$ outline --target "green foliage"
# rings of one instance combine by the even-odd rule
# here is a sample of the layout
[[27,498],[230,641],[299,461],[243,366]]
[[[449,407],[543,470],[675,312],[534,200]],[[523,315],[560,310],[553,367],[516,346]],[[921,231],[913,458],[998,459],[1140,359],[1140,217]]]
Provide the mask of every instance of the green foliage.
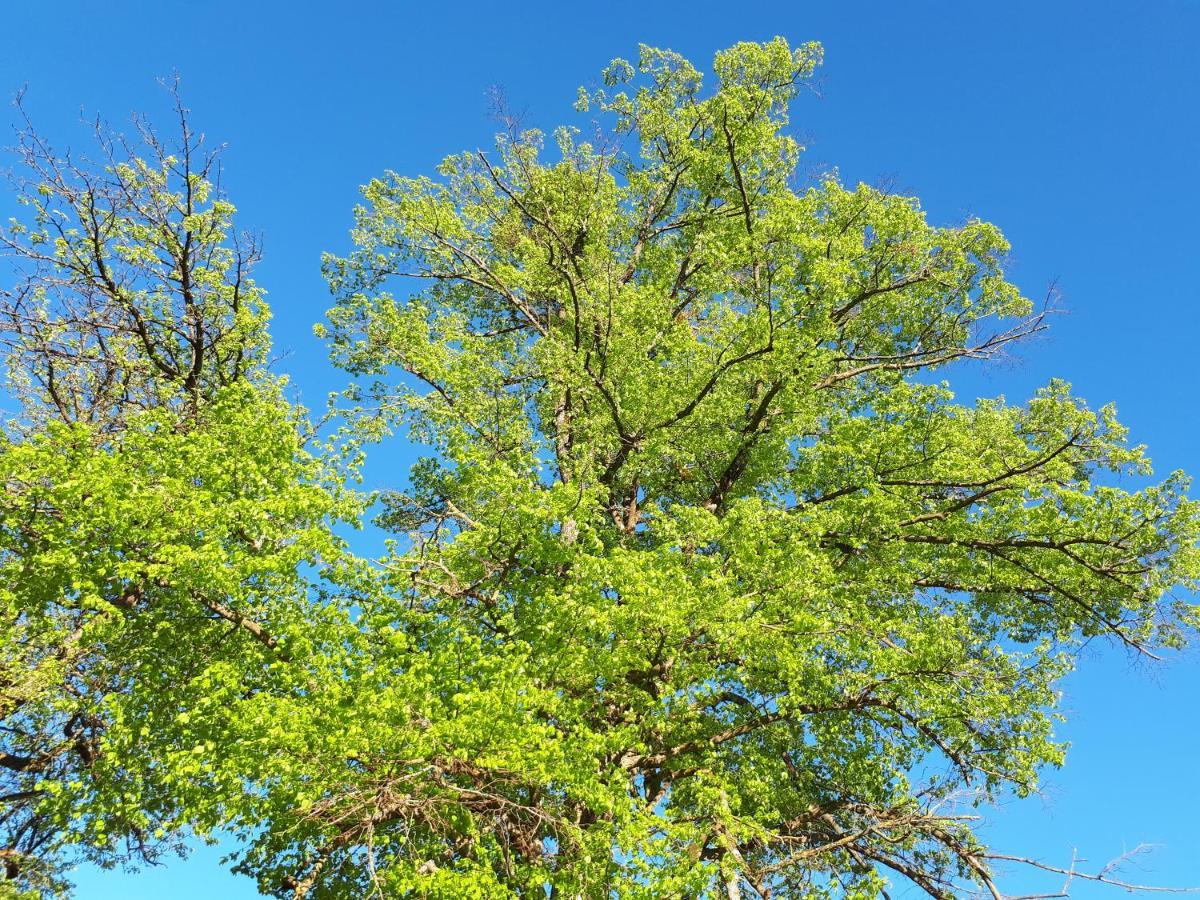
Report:
[[[8,245],[36,266],[28,288],[8,295],[14,389],[25,405],[0,453],[6,491],[0,519],[5,635],[0,690],[14,811],[1,821],[22,888],[53,891],[54,863],[81,852],[105,863],[148,857],[190,831],[237,836],[236,866],[270,896],[472,898],[875,897],[899,880],[938,898],[995,886],[975,807],[1035,790],[1041,770],[1062,764],[1056,686],[1082,642],[1105,635],[1140,653],[1182,646],[1196,617],[1180,596],[1200,579],[1200,513],[1179,473],[1158,484],[1109,407],[1094,412],[1055,381],[1025,403],[959,402],[933,372],[953,362],[991,358],[1044,324],[1004,274],[1005,238],[987,222],[932,227],[915,200],[835,180],[797,184],[798,146],[785,130],[790,105],[820,61],[820,47],[774,40],[718,53],[713,88],[679,55],[644,47],[637,65],[617,59],[576,107],[597,117],[597,137],[508,129],[494,151],[449,157],[433,179],[390,175],[366,185],[349,255],[325,260],[336,304],[318,330],[353,381],[345,396],[346,445],[313,447],[303,417],[264,368],[266,310],[230,239],[229,208],[172,155],[112,165],[109,175],[167,211],[147,225],[135,207],[37,180],[32,225],[16,226]],[[348,484],[360,445],[402,430],[430,449],[402,489],[383,495],[377,524],[395,533],[388,555],[369,565],[351,556],[331,529],[364,513]],[[49,210],[70,200],[81,230],[54,235]],[[1117,488],[1121,474],[1149,487]]]
[[[148,163],[101,133],[109,164],[101,173],[77,167],[28,134],[20,147],[28,179],[16,183],[33,223],[14,223],[0,240],[24,279],[0,296],[0,321],[8,351],[9,397],[20,404],[0,440],[0,859],[5,867],[4,896],[56,896],[67,890],[62,871],[80,857],[106,865],[145,862],[178,847],[188,828],[204,833],[225,821],[193,767],[214,774],[217,749],[231,738],[218,707],[275,687],[286,660],[307,656],[320,629],[342,629],[348,617],[337,604],[321,603],[349,559],[330,522],[356,520],[362,509],[328,451],[312,444],[303,411],[286,400],[284,381],[266,372],[266,309],[248,273],[255,257],[246,239],[232,239],[231,207],[212,187],[213,164],[184,126],[179,152],[169,152],[147,131]],[[243,780],[224,769],[225,784],[241,789]]]
[[[592,142],[561,128],[548,155],[538,131],[503,133],[495,151],[447,158],[436,179],[389,176],[366,185],[349,256],[325,263],[337,300],[323,329],[338,363],[357,377],[350,415],[368,435],[401,425],[435,454],[412,470],[411,488],[388,498],[382,524],[411,533],[388,561],[394,595],[373,613],[423,657],[450,640],[459,661],[438,666],[418,715],[439,745],[376,751],[326,789],[325,803],[341,811],[318,837],[282,826],[315,889],[336,896],[369,895],[376,877],[384,896],[532,896],[549,884],[555,896],[875,896],[885,878],[905,878],[936,897],[990,883],[988,852],[973,831],[972,805],[1035,788],[1039,771],[1064,759],[1053,732],[1056,684],[1082,640],[1105,634],[1144,652],[1181,642],[1190,612],[1162,598],[1196,582],[1197,511],[1181,474],[1136,492],[1112,487],[1114,475],[1150,472],[1108,408],[1093,413],[1056,381],[1020,407],[996,400],[965,406],[924,374],[957,360],[988,358],[1043,325],[1002,271],[1006,240],[987,222],[931,227],[915,200],[831,179],[796,187],[797,144],[784,132],[789,107],[821,53],[777,40],[718,53],[712,91],[681,56],[645,47],[637,66],[617,60],[577,106],[612,125]],[[412,782],[415,765],[436,766],[437,799]],[[465,832],[449,825],[451,809],[478,823]],[[390,735],[413,727],[411,714],[378,729]],[[367,791],[371,815],[344,806]],[[364,834],[393,841],[374,854]]]

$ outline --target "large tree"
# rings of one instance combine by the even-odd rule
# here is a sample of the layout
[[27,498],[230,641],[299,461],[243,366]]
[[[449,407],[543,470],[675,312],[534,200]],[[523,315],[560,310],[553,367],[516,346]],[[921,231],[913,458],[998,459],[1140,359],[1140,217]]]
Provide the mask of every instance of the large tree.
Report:
[[[5,239],[31,276],[6,297],[4,326],[20,409],[0,450],[6,488],[0,529],[5,638],[1,682],[8,851],[20,879],[85,842],[102,861],[121,858],[114,842],[220,828],[240,839],[237,867],[278,898],[753,898],[878,896],[903,881],[936,898],[1001,889],[975,816],[989,801],[1035,790],[1040,771],[1064,759],[1054,732],[1058,682],[1083,642],[1103,636],[1145,655],[1182,645],[1196,619],[1184,598],[1200,577],[1200,514],[1179,474],[1153,486],[1146,458],[1106,407],[1093,412],[1055,381],[1023,405],[957,402],[936,370],[998,355],[1044,323],[1003,273],[1004,237],[986,222],[934,228],[913,199],[828,178],[802,185],[787,109],[820,60],[820,48],[773,41],[718,53],[713,88],[678,54],[644,48],[637,66],[617,60],[577,107],[594,117],[595,137],[560,128],[549,153],[540,134],[510,123],[494,151],[451,156],[433,178],[385,177],[366,186],[349,255],[326,260],[336,304],[323,328],[336,362],[355,377],[341,411],[360,440],[404,431],[429,449],[402,489],[383,494],[378,524],[396,534],[390,552],[369,570],[348,556],[330,527],[357,512],[339,457],[305,446],[303,418],[265,368],[265,305],[245,274],[228,215],[187,152],[130,153],[114,144],[102,178],[34,144],[26,200],[34,215]],[[1123,472],[1149,486],[1131,491],[1114,486]]]
[[951,363],[991,358],[1044,324],[1002,269],[1008,246],[997,228],[981,221],[934,228],[912,198],[828,179],[797,181],[798,144],[786,133],[789,106],[820,60],[820,47],[776,40],[717,53],[711,90],[682,56],[644,47],[637,65],[615,60],[597,91],[580,91],[578,110],[595,114],[595,137],[563,127],[547,154],[540,132],[509,128],[494,151],[451,156],[431,179],[390,174],[366,186],[349,256],[326,260],[336,302],[326,327],[336,361],[359,378],[355,412],[363,426],[402,423],[433,453],[413,469],[410,489],[389,495],[382,523],[412,536],[388,562],[394,594],[371,613],[402,636],[392,667],[403,699],[379,706],[357,763],[326,779],[307,816],[263,845],[295,852],[297,882],[322,885],[322,896],[539,896],[546,885],[553,897],[874,896],[895,879],[945,898],[972,886],[998,894],[992,853],[973,828],[977,803],[1035,789],[1039,771],[1064,759],[1053,732],[1057,684],[1082,642],[1102,634],[1145,654],[1181,643],[1194,612],[1172,594],[1196,583],[1199,515],[1179,474],[1135,492],[1114,487],[1114,474],[1150,472],[1108,406],[1093,412],[1056,380],[1022,405],[958,402],[934,373]]

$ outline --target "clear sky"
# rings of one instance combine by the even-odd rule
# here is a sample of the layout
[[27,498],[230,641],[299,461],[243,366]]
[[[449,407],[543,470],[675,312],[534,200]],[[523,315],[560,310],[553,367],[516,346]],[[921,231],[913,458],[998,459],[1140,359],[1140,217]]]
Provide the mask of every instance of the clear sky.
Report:
[[[1200,290],[1200,3],[1195,0],[992,2],[694,2],[395,3],[202,0],[192,3],[56,0],[0,3],[0,95],[28,86],[27,105],[42,130],[59,143],[80,145],[79,109],[123,123],[132,110],[147,111],[166,125],[167,101],[155,79],[178,71],[195,126],[228,145],[226,183],[244,226],[263,232],[267,254],[258,278],[270,292],[281,364],[312,407],[339,384],[310,328],[330,303],[318,270],[321,251],[344,251],[358,185],[388,168],[407,174],[429,173],[444,154],[488,145],[492,129],[484,91],[499,84],[529,124],[550,129],[568,116],[577,85],[592,81],[612,56],[636,56],[638,42],[671,47],[706,67],[715,49],[749,39],[819,40],[827,47],[820,94],[799,100],[792,121],[810,148],[802,164],[816,171],[835,165],[845,181],[885,181],[917,195],[938,225],[977,215],[1000,224],[1014,245],[1011,275],[1028,294],[1039,298],[1056,279],[1067,314],[1056,318],[1051,334],[1002,366],[955,377],[963,398],[1003,393],[1018,401],[1052,376],[1062,376],[1095,405],[1114,400],[1136,440],[1147,442],[1160,475],[1180,467],[1200,474],[1197,354]],[[1200,649],[1153,667],[1096,644],[1064,687],[1071,720],[1060,732],[1073,743],[1065,770],[1047,774],[1045,795],[989,812],[987,833],[1006,849],[1065,865],[1075,848],[1096,866],[1142,842],[1160,845],[1127,872],[1134,881],[1200,885],[1200,767],[1197,762]],[[78,895],[85,900],[139,900],[256,897],[252,883],[221,872],[215,851],[203,850],[190,859],[137,875],[80,870]],[[411,455],[393,447],[372,462],[372,479],[394,483],[403,476]],[[1119,890],[1078,885],[1076,897],[1123,896]],[[16,119],[0,106],[0,125]]]

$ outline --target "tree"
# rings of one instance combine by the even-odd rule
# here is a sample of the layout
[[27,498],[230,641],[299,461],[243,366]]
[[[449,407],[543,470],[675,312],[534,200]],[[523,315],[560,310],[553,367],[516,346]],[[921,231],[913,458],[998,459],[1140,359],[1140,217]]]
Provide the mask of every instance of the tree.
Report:
[[[242,271],[225,201],[212,201],[187,153],[114,154],[102,177],[55,162],[25,190],[34,221],[13,230],[5,246],[35,266],[29,285],[7,295],[5,327],[23,410],[4,445],[5,723],[9,854],[27,873],[84,843],[106,862],[127,855],[115,842],[221,828],[240,839],[236,867],[277,898],[874,897],[903,881],[939,899],[977,888],[999,898],[998,859],[976,832],[974,806],[1035,789],[1042,769],[1060,764],[1055,685],[1084,641],[1105,636],[1141,654],[1182,646],[1197,621],[1183,594],[1200,580],[1200,513],[1181,474],[1133,492],[1114,486],[1114,474],[1148,475],[1150,465],[1107,407],[1094,412],[1055,381],[1019,407],[997,399],[962,405],[932,373],[949,364],[992,358],[1045,324],[1004,275],[1005,239],[986,222],[933,228],[913,199],[830,179],[798,184],[799,147],[786,133],[788,107],[820,61],[820,47],[775,40],[718,53],[712,91],[682,56],[644,47],[637,67],[617,59],[577,107],[597,118],[595,139],[561,128],[548,154],[540,134],[508,121],[495,152],[451,156],[433,179],[390,175],[366,185],[349,255],[325,261],[336,303],[320,331],[353,381],[341,410],[354,437],[338,451],[305,445],[303,419],[265,368],[265,305]],[[348,553],[331,528],[363,511],[347,486],[358,442],[403,430],[430,449],[403,489],[383,494],[378,524],[396,534],[388,554],[369,568]]]
[[179,144],[167,145],[141,120],[136,144],[97,124],[99,163],[58,154],[31,129],[21,133],[14,187],[27,215],[0,233],[0,246],[17,278],[0,296],[0,338],[6,350],[9,411],[0,443],[0,849],[0,896],[54,896],[66,889],[63,868],[81,856],[105,863],[151,860],[179,843],[184,827],[203,828],[187,766],[214,753],[222,734],[187,725],[189,718],[231,697],[251,695],[275,678],[272,665],[312,640],[306,635],[332,614],[312,609],[318,571],[337,567],[343,549],[329,530],[328,519],[353,516],[354,503],[330,462],[308,445],[303,411],[285,399],[284,380],[267,372],[267,309],[250,272],[259,255],[254,239],[233,232],[233,208],[220,191],[218,159],[190,129],[179,105]]
[[350,256],[326,260],[337,302],[325,327],[337,363],[358,378],[353,413],[362,428],[404,426],[433,453],[413,470],[410,489],[388,495],[382,523],[413,537],[387,561],[394,596],[370,609],[372,628],[398,635],[391,682],[368,687],[372,741],[339,771],[326,763],[313,802],[268,835],[254,855],[280,884],[286,858],[294,896],[386,896],[725,897],[876,896],[892,878],[945,898],[973,886],[999,896],[991,851],[973,829],[974,804],[1035,789],[1039,771],[1064,759],[1053,733],[1057,683],[1082,641],[1105,635],[1142,654],[1181,644],[1195,611],[1172,593],[1196,585],[1198,513],[1181,474],[1134,492],[1112,486],[1112,474],[1150,472],[1108,406],[1094,412],[1054,381],[1023,405],[960,402],[930,374],[953,362],[991,358],[1044,324],[1002,271],[1007,242],[992,224],[931,227],[914,199],[828,179],[797,186],[798,145],[785,133],[789,105],[820,60],[820,47],[776,40],[717,53],[712,91],[682,56],[644,47],[637,67],[617,59],[577,107],[598,117],[595,140],[561,128],[548,159],[539,132],[509,127],[494,152],[449,157],[433,179],[390,175],[366,185]]

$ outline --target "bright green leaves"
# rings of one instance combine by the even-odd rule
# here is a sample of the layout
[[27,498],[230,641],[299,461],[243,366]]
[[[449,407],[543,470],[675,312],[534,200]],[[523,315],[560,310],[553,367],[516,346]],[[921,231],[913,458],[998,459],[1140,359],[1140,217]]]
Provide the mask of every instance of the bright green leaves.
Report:
[[[219,724],[243,695],[278,681],[272,662],[306,658],[320,629],[338,626],[339,617],[314,608],[314,577],[335,572],[345,548],[329,532],[330,520],[352,518],[359,506],[337,486],[335,474],[301,447],[299,419],[270,384],[225,387],[184,432],[172,427],[173,412],[162,410],[126,417],[127,429],[115,442],[96,446],[94,432],[82,425],[58,425],[0,450],[0,472],[8,489],[0,513],[4,590],[0,592],[6,626],[0,672],[6,733],[4,753],[23,762],[13,766],[5,783],[30,806],[28,822],[11,808],[12,840],[40,835],[42,857],[65,842],[84,846],[100,860],[155,853],[165,840],[150,835],[187,825],[215,827],[200,775],[213,774],[218,748],[240,739]],[[237,771],[225,769],[223,797],[243,783]]]
[[1196,505],[1186,499],[1182,477],[1132,493],[1103,484],[1105,474],[1146,475],[1149,469],[1140,447],[1130,447],[1110,408],[1093,414],[1057,382],[1041,392],[1023,409],[988,400],[973,408],[952,405],[942,388],[897,386],[875,401],[870,415],[849,414],[829,426],[829,439],[799,450],[790,476],[781,487],[801,498],[795,511],[825,533],[825,543],[843,553],[845,567],[880,576],[890,571],[900,572],[902,592],[912,587],[972,594],[976,610],[1004,621],[1010,638],[1027,640],[1047,632],[1064,641],[1079,630],[1088,635],[1108,633],[1142,649],[1161,641],[1175,643],[1173,616],[1158,605],[1173,585],[1190,585],[1189,553],[1181,549],[1196,532]]
[[72,861],[87,857],[103,865],[144,863],[179,847],[188,828],[204,833],[226,825],[243,804],[247,773],[222,764],[244,725],[238,705],[264,692],[288,696],[313,686],[305,668],[316,654],[324,668],[346,665],[339,655],[350,620],[345,593],[361,589],[363,572],[331,530],[335,522],[357,521],[363,505],[344,485],[354,448],[317,446],[304,412],[284,398],[285,381],[265,372],[268,310],[249,273],[258,253],[253,240],[233,231],[233,208],[216,187],[217,163],[190,131],[180,107],[182,132],[177,153],[143,128],[144,148],[101,132],[102,169],[95,171],[54,155],[44,140],[26,133],[17,151],[29,178],[15,184],[29,215],[0,236],[0,245],[15,262],[16,286],[0,290],[0,332],[9,351],[7,390],[18,410],[5,422],[0,443],[0,621],[0,849],[6,883],[55,897],[65,889],[60,875]]
[[[679,54],[643,47],[636,66],[617,59],[576,108],[600,116],[600,130],[507,131],[492,151],[450,156],[431,178],[389,174],[365,186],[348,255],[324,260],[336,304],[317,331],[346,372],[344,444],[313,449],[303,418],[261,368],[267,312],[231,229],[232,208],[184,153],[114,161],[104,180],[42,178],[26,196],[33,220],[10,231],[9,245],[35,265],[29,288],[6,296],[23,421],[1,448],[0,561],[6,642],[0,669],[4,763],[17,805],[7,824],[30,886],[54,875],[37,867],[71,843],[103,861],[149,855],[187,829],[238,835],[237,867],[276,897],[874,897],[901,879],[938,898],[992,885],[987,852],[963,808],[1035,790],[1041,770],[1065,759],[1054,733],[1056,686],[1082,641],[1105,634],[1142,653],[1182,645],[1197,617],[1174,593],[1198,586],[1200,514],[1180,473],[1148,486],[1149,464],[1107,406],[1094,412],[1055,381],[1021,406],[998,399],[965,404],[925,375],[957,360],[987,359],[1043,325],[1003,270],[1008,243],[990,223],[931,226],[916,199],[828,178],[797,188],[798,144],[787,134],[790,106],[821,59],[821,47],[774,40],[718,53],[711,85]],[[402,490],[384,491],[377,525],[396,534],[376,566],[354,559],[330,529],[365,512],[344,484],[366,443],[400,428],[428,448]],[[66,200],[74,218],[59,230],[51,210]]]
[[9,339],[8,387],[23,400],[22,422],[36,424],[50,417],[117,429],[129,408],[194,407],[224,386],[262,368],[269,348],[266,326],[269,316],[262,292],[250,275],[259,253],[254,237],[237,233],[233,221],[234,208],[213,185],[219,174],[216,158],[185,127],[179,149],[172,153],[145,128],[146,145],[136,149],[114,134],[99,133],[104,164],[97,172],[58,156],[33,132],[23,133],[16,152],[32,180],[14,180],[19,200],[28,214],[0,233],[0,246],[18,263],[19,284],[0,292],[0,319]]
[[[1181,476],[1135,491],[1116,488],[1114,476],[1146,477],[1149,465],[1107,408],[1093,413],[1056,381],[1022,407],[999,400],[956,404],[949,390],[912,377],[962,359],[987,359],[1043,324],[1003,271],[1008,244],[995,226],[974,219],[953,228],[930,225],[916,200],[828,178],[796,190],[798,146],[785,131],[791,102],[820,60],[820,47],[774,40],[718,53],[711,90],[685,58],[644,47],[636,66],[617,59],[576,106],[608,125],[591,144],[562,128],[550,153],[536,131],[502,134],[495,152],[449,157],[436,180],[390,176],[365,187],[350,256],[325,262],[337,301],[326,327],[336,362],[365,380],[349,392],[359,422],[403,423],[438,454],[412,470],[410,490],[390,497],[382,523],[410,533],[387,562],[395,613],[381,597],[377,611],[408,648],[460,648],[437,691],[449,744],[467,747],[480,770],[458,772],[470,783],[523,791],[525,813],[499,810],[465,842],[455,821],[423,822],[425,842],[387,857],[395,885],[419,895],[436,870],[461,892],[521,896],[553,884],[562,896],[876,896],[887,878],[905,878],[935,897],[989,882],[986,851],[951,802],[965,791],[977,802],[1034,789],[1040,769],[1064,759],[1053,732],[1055,687],[1080,640],[1105,633],[1141,651],[1180,643],[1192,614],[1162,597],[1196,583],[1197,512]],[[477,711],[523,682],[484,735]],[[343,831],[324,845],[346,860],[363,841]],[[515,753],[521,743],[559,752],[554,766]]]
[[975,353],[985,352],[993,335],[978,332],[993,317],[1019,317],[1030,312],[1030,305],[1003,276],[1003,260],[1010,247],[995,226],[975,220],[956,228],[931,228],[915,199],[889,195],[862,185],[850,192],[830,179],[795,203],[812,225],[795,242],[793,256],[808,263],[802,278],[824,301],[823,306],[843,336],[851,369],[886,364],[872,371],[925,367],[963,354],[968,347],[979,346]]
[[[442,166],[443,182],[393,177],[367,186],[354,235],[358,249],[348,259],[326,261],[338,301],[327,327],[337,360],[353,373],[379,375],[394,365],[415,376],[428,392],[420,404],[380,380],[358,395],[397,415],[418,404],[413,420],[423,441],[438,442],[420,423],[434,415],[457,428],[500,453],[553,457],[566,478],[599,479],[627,497],[643,489],[654,500],[721,504],[780,464],[785,435],[810,432],[822,404],[813,390],[842,391],[852,383],[990,353],[1039,326],[1039,319],[990,332],[991,319],[1028,313],[1028,303],[1003,278],[1001,260],[1008,246],[994,227],[977,221],[955,229],[929,227],[915,202],[862,187],[850,192],[831,180],[798,195],[788,187],[796,156],[781,131],[787,105],[819,54],[811,47],[792,52],[780,41],[765,46],[743,45],[723,55],[717,93],[698,100],[695,70],[673,54],[646,50],[639,69],[648,82],[622,110],[615,135],[641,147],[637,156],[563,139],[558,162],[541,162],[541,137],[532,131],[502,137],[495,162],[482,153],[449,158]],[[385,288],[400,274],[431,286],[402,301]],[[513,420],[528,420],[528,433],[513,433]],[[597,94],[601,111],[618,101]]]

